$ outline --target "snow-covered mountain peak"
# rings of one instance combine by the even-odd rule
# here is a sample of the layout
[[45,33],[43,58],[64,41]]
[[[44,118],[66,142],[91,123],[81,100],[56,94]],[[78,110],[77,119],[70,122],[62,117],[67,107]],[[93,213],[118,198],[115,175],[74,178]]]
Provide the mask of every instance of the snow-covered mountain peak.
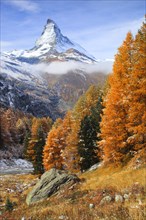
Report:
[[52,19],[48,19],[47,22],[47,26],[48,24],[52,24],[56,25],[56,24]]
[[47,45],[53,46],[56,42],[56,38],[61,38],[62,36],[60,35],[62,35],[60,30],[54,21],[50,19],[49,20],[48,18],[47,23],[44,28],[43,32],[38,40],[37,40],[35,45],[37,46],[35,47],[39,47],[44,45],[45,44],[49,44]]
[[72,41],[67,37],[62,34],[61,31],[57,25],[53,20],[49,19],[48,19],[43,31],[41,35],[37,40],[34,47],[32,49],[28,50],[15,51],[7,52],[6,54],[13,58],[15,58],[22,62],[31,63],[31,64],[41,62],[43,61],[52,62],[52,58],[54,60],[58,60],[65,61],[72,60],[87,63],[96,63],[96,59],[91,55],[83,48],[78,44]]

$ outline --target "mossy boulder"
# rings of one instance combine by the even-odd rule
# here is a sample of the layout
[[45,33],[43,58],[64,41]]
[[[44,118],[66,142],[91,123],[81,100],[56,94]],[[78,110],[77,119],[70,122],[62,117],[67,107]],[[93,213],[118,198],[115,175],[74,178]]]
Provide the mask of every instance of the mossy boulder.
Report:
[[71,184],[75,184],[75,183],[80,181],[80,179],[74,174],[68,174],[66,171],[58,170],[54,168],[52,168],[52,169],[46,172],[42,175],[40,180],[34,187],[32,191],[27,195],[26,202],[29,205],[33,203],[37,202],[41,200],[46,199],[58,191],[59,191],[60,187],[64,186],[71,183]]

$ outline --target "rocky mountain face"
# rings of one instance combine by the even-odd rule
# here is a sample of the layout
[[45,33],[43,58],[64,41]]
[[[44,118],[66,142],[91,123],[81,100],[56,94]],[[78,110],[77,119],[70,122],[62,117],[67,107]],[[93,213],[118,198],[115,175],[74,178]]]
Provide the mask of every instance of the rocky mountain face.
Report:
[[30,113],[37,117],[48,116],[52,118],[54,120],[57,118],[62,116],[63,114],[59,108],[58,105],[59,101],[59,97],[56,93],[44,86],[42,88],[40,85],[36,86],[36,84],[30,84],[25,82],[25,83],[15,79],[7,79],[7,75],[0,75],[0,105],[4,107],[8,107],[15,108],[27,113]]
[[[61,31],[54,21],[48,19],[43,31],[41,35],[36,42],[34,47],[32,49],[23,51],[14,51],[1,53],[1,60],[0,65],[1,69],[0,80],[0,103],[2,106],[16,108],[25,112],[30,113],[38,117],[49,116],[54,120],[58,117],[62,116],[64,111],[74,104],[82,93],[93,83],[101,83],[105,80],[106,76],[102,74],[100,70],[94,71],[86,72],[86,68],[82,68],[81,64],[94,65],[98,63],[95,58],[91,55],[79,45],[75,43],[63,35]],[[52,64],[59,69],[54,72],[52,68]],[[58,73],[61,63],[62,73]],[[68,69],[65,69],[68,65],[72,66]]]

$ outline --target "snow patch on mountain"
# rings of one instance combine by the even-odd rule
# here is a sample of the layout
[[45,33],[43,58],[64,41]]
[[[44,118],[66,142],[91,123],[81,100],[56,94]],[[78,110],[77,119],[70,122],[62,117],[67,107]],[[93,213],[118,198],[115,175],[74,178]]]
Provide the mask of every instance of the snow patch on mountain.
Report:
[[17,173],[15,174],[20,173],[29,173],[33,172],[34,168],[33,170],[33,166],[32,163],[26,160],[22,159],[13,159],[9,160],[7,159],[4,159],[0,160],[0,174],[10,174]]
[[24,51],[25,50],[14,50],[12,51],[4,52],[4,54],[9,55],[11,55],[13,57],[18,57],[22,55]]
[[36,42],[34,47],[32,49],[23,51],[23,50],[18,51],[16,50],[10,52],[0,53],[1,59],[0,66],[2,74],[6,74],[10,80],[12,78],[24,82],[28,82],[31,84],[41,84],[45,83],[43,77],[42,73],[61,74],[65,74],[69,71],[78,69],[79,70],[87,72],[86,73],[103,71],[105,73],[111,72],[113,61],[109,59],[103,60],[97,60],[78,44],[72,41],[62,34],[61,31],[55,22],[50,19],[48,19],[43,31],[41,35]]
[[6,53],[1,53],[1,60],[0,64],[1,74],[6,74],[8,78],[8,79],[12,79],[11,78],[19,80],[19,81],[28,82],[31,84],[35,84],[34,83],[39,81],[40,84],[43,84],[43,80],[44,81],[41,75],[40,75],[38,71],[35,71],[34,65],[24,62],[22,62],[15,58],[11,55],[9,55]]
[[[70,49],[75,50],[75,52],[75,53],[70,54],[69,58],[73,58],[72,55],[77,60],[82,62],[93,63],[97,60],[78,44],[72,41],[62,34],[61,31],[55,22],[48,18],[46,26],[45,25],[44,30],[41,35],[36,42],[34,47],[32,49],[28,50],[24,50],[7,52],[7,55],[13,56],[18,59],[19,59],[23,62],[29,62],[29,60],[28,59],[33,58],[38,58],[40,59],[48,57],[57,57]],[[27,59],[23,59],[21,58],[29,58]],[[65,58],[65,54],[64,53],[64,58]],[[78,52],[77,54],[76,52],[77,50]]]

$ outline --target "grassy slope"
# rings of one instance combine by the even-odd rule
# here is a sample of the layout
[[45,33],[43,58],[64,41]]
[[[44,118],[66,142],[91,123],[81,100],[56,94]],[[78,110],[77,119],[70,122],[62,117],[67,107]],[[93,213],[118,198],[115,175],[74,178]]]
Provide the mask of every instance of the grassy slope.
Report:
[[117,190],[124,190],[124,189],[129,187],[135,183],[139,183],[139,184],[144,186],[146,183],[146,170],[144,167],[139,169],[128,169],[127,167],[121,168],[120,167],[114,168],[111,166],[107,167],[101,167],[98,169],[92,172],[87,172],[81,175],[81,177],[86,179],[86,181],[82,186],[83,189],[93,189],[100,188],[113,187]]
[[[146,181],[145,179],[146,175],[145,176],[146,172],[144,167],[139,168],[134,170],[126,168],[101,167],[96,170],[79,175],[81,179],[82,177],[82,182],[74,187],[75,188],[62,189],[61,192],[44,201],[38,203],[34,205],[28,206],[25,203],[25,199],[28,192],[36,181],[36,176],[30,175],[26,175],[4,176],[1,179],[1,206],[5,201],[8,194],[12,202],[14,200],[17,204],[14,211],[12,213],[4,212],[4,208],[2,206],[1,209],[3,214],[1,215],[0,219],[11,219],[15,220],[20,219],[24,216],[26,220],[27,219],[42,220],[55,220],[59,219],[59,216],[63,215],[67,217],[71,220],[93,220],[97,219],[122,220],[143,220],[146,218],[144,216],[146,200],[144,196],[146,189],[144,189]],[[124,193],[129,193],[130,195],[129,201],[121,203],[116,203],[113,201],[108,204],[100,205],[100,201],[104,196],[109,195],[113,198],[117,194],[124,195]],[[95,206],[94,209],[90,209],[88,205],[92,202]],[[13,192],[8,192],[7,188],[15,190]],[[19,185],[20,190],[17,189]]]

